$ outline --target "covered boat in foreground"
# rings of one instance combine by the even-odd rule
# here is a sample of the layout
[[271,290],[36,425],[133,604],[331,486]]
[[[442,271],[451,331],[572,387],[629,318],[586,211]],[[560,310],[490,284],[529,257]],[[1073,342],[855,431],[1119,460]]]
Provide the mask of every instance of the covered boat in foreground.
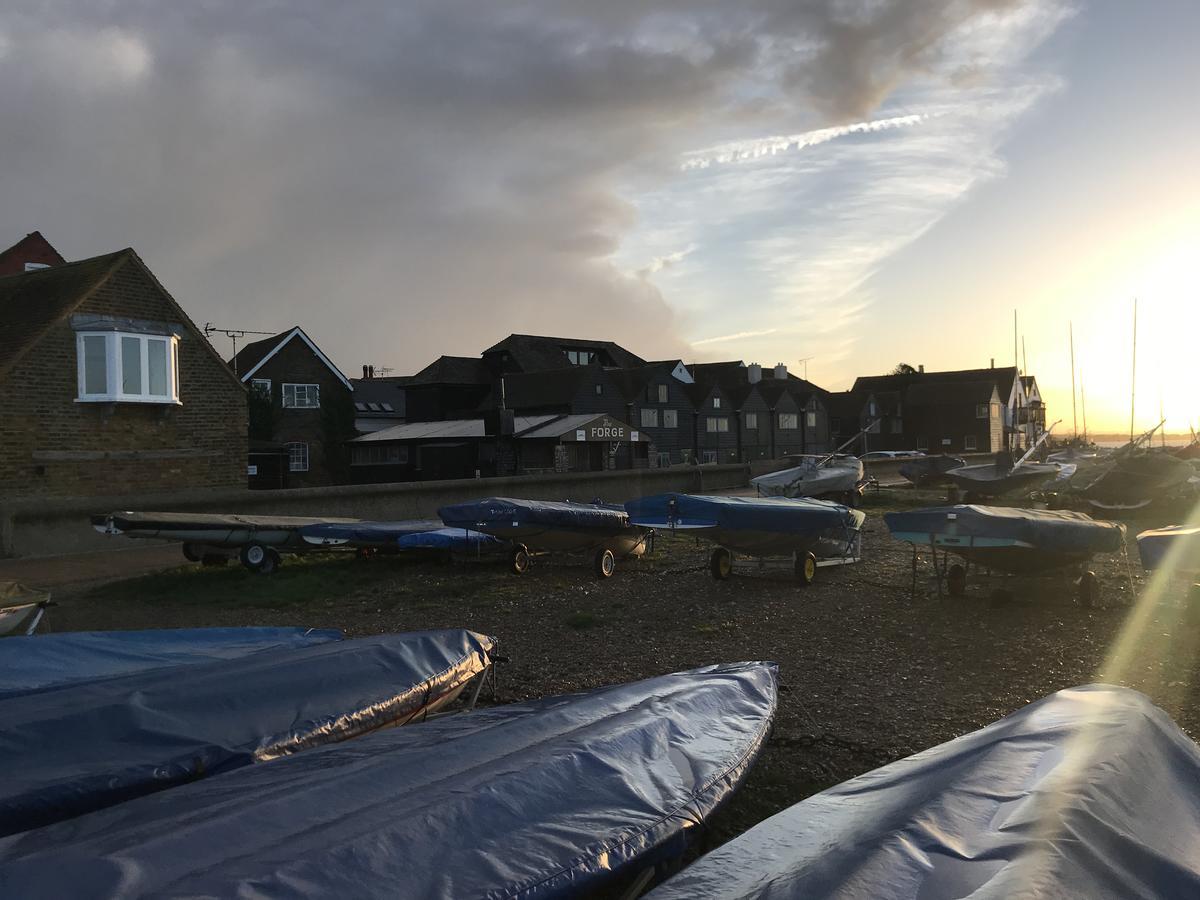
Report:
[[1177,573],[1192,576],[1200,576],[1200,525],[1179,525],[1143,531],[1136,536],[1140,558],[1145,569],[1152,570],[1166,567]]
[[1122,687],[1094,685],[1057,692],[983,729],[840,784],[771,817],[698,861],[649,894],[646,900],[763,900],[787,897],[952,900],[956,898],[1073,897],[1107,900],[1200,897],[1200,748],[1143,695]]
[[0,697],[0,722],[4,723],[0,752],[0,835],[28,830],[206,776],[281,757],[420,718],[450,702],[489,666],[493,639],[469,631],[449,630],[368,637],[299,648],[264,650],[235,659],[222,659],[57,686]]
[[[1121,524],[1093,520],[1083,513],[970,505],[957,505],[885,513],[884,520],[893,537],[914,545],[914,584],[917,548],[922,546],[945,550],[979,566],[1013,574],[1034,574],[1077,566],[1084,567],[1094,554],[1121,552],[1124,548],[1125,528]],[[1079,587],[1081,600],[1090,603],[1098,597],[1098,583],[1093,573],[1082,571]],[[964,567],[955,565],[947,571],[950,593],[956,596],[965,592],[967,573]]]
[[805,585],[811,583],[819,566],[857,562],[860,558],[860,535],[865,513],[835,503],[807,498],[754,498],[727,496],[706,496],[666,493],[628,502],[624,505],[632,523],[656,529],[685,531],[718,544],[710,559],[710,572],[718,579],[728,578],[734,568],[736,553],[755,558],[787,557],[789,565]]
[[438,513],[446,527],[469,529],[489,534],[509,543],[512,569],[518,574],[527,572],[534,554],[553,552],[592,553],[595,574],[601,578],[610,577],[615,571],[615,559],[642,556],[649,548],[651,530],[631,524],[623,507],[611,504],[532,500],[493,497],[439,508]]
[[797,466],[751,478],[750,483],[759,496],[809,497],[833,499],[855,507],[861,495],[865,480],[863,463],[855,457],[836,454],[823,456],[803,457]]
[[333,629],[236,627],[232,628],[157,629],[133,631],[68,632],[16,637],[6,642],[0,655],[0,695],[38,690],[53,686],[130,674],[134,672],[222,660],[229,660],[265,650],[305,647],[343,639],[343,632]]
[[78,819],[0,841],[0,883],[12,897],[281,896],[294,897],[537,898],[576,897],[650,881],[657,867],[675,863],[712,814],[742,783],[767,738],[776,706],[776,666],[768,662],[713,666],[581,694],[477,710],[299,755],[149,796]]

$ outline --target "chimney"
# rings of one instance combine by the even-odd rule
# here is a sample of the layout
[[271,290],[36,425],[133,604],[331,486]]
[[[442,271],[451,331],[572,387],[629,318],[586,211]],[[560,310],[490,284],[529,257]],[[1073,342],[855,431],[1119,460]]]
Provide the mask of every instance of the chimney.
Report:
[[762,381],[762,368],[760,364],[756,363],[752,363],[748,365],[747,370],[748,382],[751,384],[756,384]]
[[788,374],[786,365],[778,362],[774,368],[774,378],[778,380],[786,380]]
[[918,367],[918,373],[920,374],[924,374],[925,372],[925,368],[923,364],[919,364]]
[[362,377],[364,380],[369,379],[370,375],[369,374],[369,366],[364,364],[362,367]]
[[374,379],[375,371],[373,365],[368,365],[368,378]]
[[994,357],[990,359],[990,364],[989,368],[994,369],[995,365],[994,361]]

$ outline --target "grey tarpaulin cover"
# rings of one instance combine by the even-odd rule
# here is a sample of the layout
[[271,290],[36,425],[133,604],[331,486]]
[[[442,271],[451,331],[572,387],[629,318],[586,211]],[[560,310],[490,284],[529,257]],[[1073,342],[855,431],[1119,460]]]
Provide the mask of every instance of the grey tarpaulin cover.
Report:
[[10,834],[77,815],[193,779],[356,736],[377,728],[407,722],[484,670],[493,639],[467,631],[449,630],[369,637],[300,648],[265,650],[244,657],[148,671],[0,697],[0,834]]
[[1117,523],[1097,521],[1082,513],[973,505],[950,506],[884,513],[885,522],[891,533],[950,534],[962,537],[996,538],[1020,541],[1042,550],[1066,553],[1118,552],[1124,544],[1125,527]]
[[342,631],[326,629],[238,627],[234,628],[155,629],[131,631],[69,632],[7,638],[0,647],[0,695],[44,688],[49,686],[116,676],[143,670],[233,658],[268,649],[295,648],[342,640]]
[[1143,695],[1124,688],[1095,685],[1058,692],[986,728],[843,783],[781,812],[699,860],[647,896],[655,900],[837,897],[888,900],[949,900],[953,898],[1180,898],[1200,895],[1200,748]]
[[0,840],[0,895],[8,897],[283,896],[294,898],[537,898],[578,896],[681,853],[706,817],[739,786],[767,738],[776,703],[776,667],[769,662],[710,667],[576,695],[476,710],[290,757],[148,796],[65,823]]

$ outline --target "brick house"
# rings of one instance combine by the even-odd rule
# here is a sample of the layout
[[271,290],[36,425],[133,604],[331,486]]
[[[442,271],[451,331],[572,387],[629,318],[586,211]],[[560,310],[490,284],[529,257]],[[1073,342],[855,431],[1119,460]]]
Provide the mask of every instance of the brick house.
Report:
[[245,485],[247,394],[200,331],[131,248],[111,254],[0,278],[0,502],[30,498],[164,493],[187,489],[240,487]]
[[59,253],[38,231],[34,231],[12,246],[0,252],[0,277],[65,264],[66,260]]
[[317,486],[349,482],[348,453],[344,444],[354,437],[353,385],[300,327],[296,326],[275,336],[246,345],[229,364],[236,376],[250,391],[250,437],[256,441],[281,445],[287,454],[287,485],[293,487]]

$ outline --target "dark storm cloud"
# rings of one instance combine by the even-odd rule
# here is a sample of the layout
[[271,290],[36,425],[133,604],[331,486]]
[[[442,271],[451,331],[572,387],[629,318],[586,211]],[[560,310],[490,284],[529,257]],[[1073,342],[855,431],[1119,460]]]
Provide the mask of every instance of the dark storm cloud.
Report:
[[670,305],[648,279],[618,270],[608,259],[637,219],[621,190],[636,179],[675,171],[680,152],[744,131],[815,127],[871,109],[912,71],[921,69],[964,22],[1014,3],[951,2],[785,4],[766,0],[727,4],[670,2],[378,3],[46,3],[0,14],[0,183],[5,201],[0,245],[39,227],[70,256],[91,255],[132,243],[197,319],[265,331],[300,323],[348,369],[366,361],[414,369],[442,352],[471,354],[511,331],[608,335],[649,356],[685,352]]

